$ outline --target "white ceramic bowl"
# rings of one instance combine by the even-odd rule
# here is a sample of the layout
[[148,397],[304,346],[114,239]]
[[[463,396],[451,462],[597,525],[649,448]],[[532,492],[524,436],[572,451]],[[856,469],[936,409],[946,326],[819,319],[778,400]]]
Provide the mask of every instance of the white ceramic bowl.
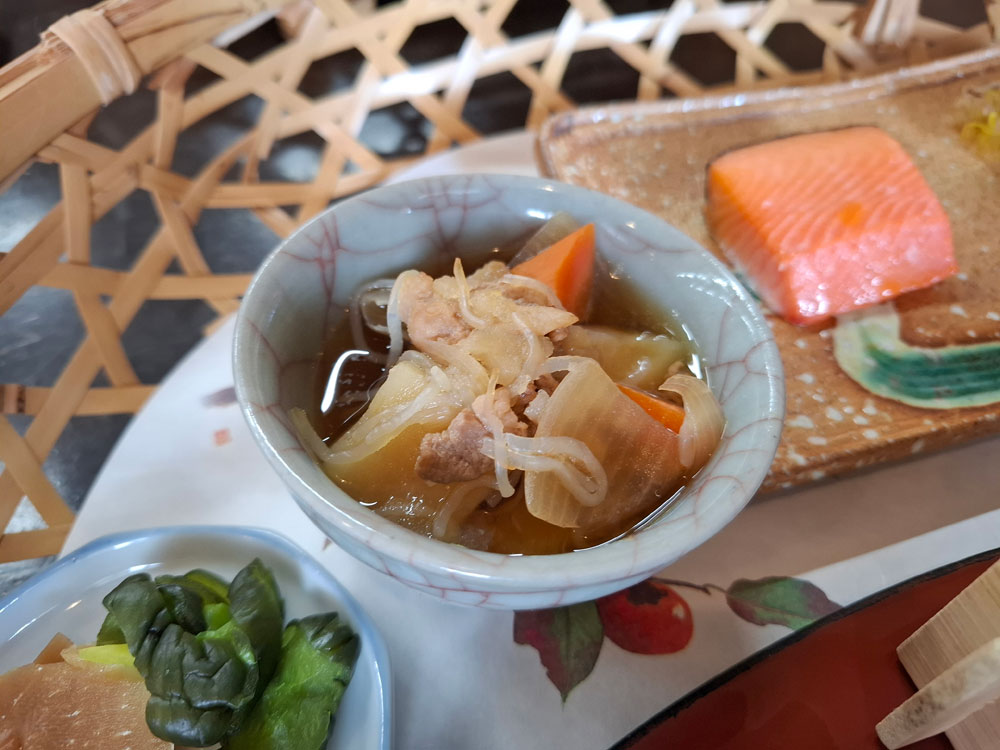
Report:
[[[644,579],[714,535],[744,507],[763,479],[777,447],[784,409],[784,388],[779,354],[766,321],[748,293],[722,264],[671,225],[633,206],[598,193],[544,179],[494,175],[429,178],[379,188],[337,204],[295,232],[264,262],[243,301],[235,334],[234,365],[237,396],[251,430],[266,457],[309,517],[341,547],[371,566],[407,584],[452,602],[498,608],[542,608],[595,598]],[[561,209],[582,222],[595,222],[598,253],[649,298],[659,300],[687,326],[708,365],[709,380],[728,422],[720,448],[667,514],[635,534],[592,549],[551,556],[510,556],[481,552],[423,537],[369,511],[336,487],[304,451],[287,418],[291,407],[314,408],[316,367],[328,330],[342,319],[352,291],[364,281],[460,255],[474,268],[489,249],[522,237]]]

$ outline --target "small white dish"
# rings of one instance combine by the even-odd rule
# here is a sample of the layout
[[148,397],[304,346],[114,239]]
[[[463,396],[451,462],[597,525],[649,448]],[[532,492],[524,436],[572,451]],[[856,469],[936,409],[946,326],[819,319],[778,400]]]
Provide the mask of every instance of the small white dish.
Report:
[[287,539],[267,530],[233,527],[179,526],[117,534],[98,539],[65,557],[0,600],[0,673],[31,662],[57,631],[80,643],[92,643],[106,614],[101,599],[127,575],[144,572],[153,576],[204,568],[229,579],[257,556],[273,571],[286,605],[286,620],[336,610],[359,634],[362,644],[354,674],[336,716],[329,750],[389,750],[392,739],[392,706],[388,651],[374,624],[346,590],[317,562]]

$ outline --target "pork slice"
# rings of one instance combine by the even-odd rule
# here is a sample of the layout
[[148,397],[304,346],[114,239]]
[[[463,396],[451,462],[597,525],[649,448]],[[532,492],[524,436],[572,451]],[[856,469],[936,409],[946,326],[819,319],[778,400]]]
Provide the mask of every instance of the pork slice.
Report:
[[504,431],[522,436],[529,433],[529,425],[519,419],[512,407],[512,398],[508,388],[500,387],[494,392],[492,400],[483,395],[475,399],[472,406],[460,411],[444,431],[428,434],[423,437],[415,465],[416,473],[425,480],[444,484],[475,479],[489,472],[494,466],[493,460],[482,453],[483,440],[491,435],[484,423],[492,420],[491,414],[499,417]]
[[477,397],[472,403],[472,410],[483,424],[491,420],[491,414],[498,416],[503,427],[503,431],[525,437],[528,431],[528,425],[521,421],[513,409],[512,396],[509,390],[505,387],[500,387],[495,390],[492,399],[485,395]]
[[456,303],[435,293],[432,276],[422,273],[416,273],[408,276],[401,281],[398,293],[398,312],[400,319],[407,325],[407,332],[413,345],[420,350],[423,342],[432,341],[454,344],[465,338],[473,330],[459,316]]
[[448,344],[455,344],[466,338],[472,330],[455,312],[452,305],[447,301],[434,299],[427,304],[417,308],[407,322],[407,331],[415,347],[420,349],[422,344],[429,341],[441,342]]
[[433,295],[433,278],[422,272],[411,272],[402,275],[396,282],[398,289],[397,310],[400,317],[404,322],[411,316],[415,308],[430,299]]
[[467,408],[459,412],[444,431],[425,435],[422,440],[415,466],[417,474],[425,480],[444,484],[475,479],[491,470],[494,462],[481,452],[482,443],[489,433],[471,409]]

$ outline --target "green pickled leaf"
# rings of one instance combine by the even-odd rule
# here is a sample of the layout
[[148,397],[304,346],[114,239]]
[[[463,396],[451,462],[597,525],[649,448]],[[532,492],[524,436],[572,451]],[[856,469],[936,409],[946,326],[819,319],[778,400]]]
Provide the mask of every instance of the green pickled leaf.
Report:
[[736,614],[745,620],[758,625],[777,624],[793,629],[805,627],[821,617],[839,609],[839,605],[830,600],[822,590],[808,581],[786,577],[769,577],[757,580],[740,579],[734,582],[726,592],[727,603]]
[[220,602],[218,603],[205,605],[203,612],[206,623],[206,629],[215,630],[220,628],[232,619],[230,609],[227,603]]
[[603,644],[604,630],[595,602],[585,602],[578,604],[553,609],[515,612],[514,621],[514,642],[535,648],[550,680],[565,701],[572,690],[590,674],[595,665]]
[[207,626],[203,612],[204,606],[202,597],[197,590],[182,583],[158,583],[158,588],[173,618],[182,628],[190,633],[198,633],[205,630]]
[[331,722],[353,673],[360,645],[357,637],[349,626],[340,621],[336,613],[311,616],[289,624],[283,634],[280,660],[276,673],[240,731],[225,742],[224,747],[230,750],[320,750],[325,744]]
[[228,584],[220,578],[213,576],[205,571],[194,570],[182,576],[170,575],[161,575],[156,577],[155,581],[159,586],[168,585],[183,586],[197,594],[205,604],[228,603]]
[[229,650],[244,663],[247,669],[259,673],[258,658],[252,643],[246,633],[234,620],[229,619],[218,629],[205,631],[195,636],[198,640],[206,644],[217,644]]
[[[252,650],[246,637],[237,627],[231,627],[227,632],[211,631],[196,635],[187,632],[175,624],[171,624],[164,632],[154,653],[146,683],[151,693],[158,696],[171,696],[197,709],[227,708],[232,712],[242,710],[252,701],[257,685],[257,671]],[[184,740],[174,739],[180,744]]]
[[[229,730],[232,718],[232,712],[224,708],[204,710],[193,708],[186,704],[152,695],[146,707],[146,722],[154,735],[169,742],[173,742],[181,747],[209,747],[217,743]],[[186,738],[181,740],[172,738]]]
[[147,722],[154,735],[176,744],[191,747],[205,747],[219,742],[235,728],[238,715],[248,710],[255,698],[258,684],[258,671],[252,648],[245,633],[230,621],[219,631],[208,631],[195,635],[185,631],[177,623],[167,626],[154,651],[147,670],[144,674],[151,697],[147,707]]
[[284,605],[272,573],[259,559],[255,559],[238,573],[229,587],[230,610],[232,618],[248,635],[258,658],[262,688],[271,678],[280,658],[284,613]]
[[125,636],[113,615],[109,613],[105,618],[98,633],[96,641],[96,645],[100,646],[120,644],[125,644]]
[[199,585],[212,592],[219,602],[228,602],[228,593],[230,584],[219,576],[203,569],[194,569],[184,575],[184,579],[193,584]]
[[[151,694],[146,713],[151,732],[162,739],[189,747],[213,746],[238,727],[240,717],[249,711],[258,693],[259,675],[256,651],[247,632],[221,610],[214,611],[224,622],[219,628],[192,634],[174,615],[174,611],[189,619],[194,608],[204,624],[203,604],[192,588],[170,583],[159,586],[146,575],[137,575],[127,579],[104,598],[105,605],[120,627],[136,666]],[[170,593],[182,592],[172,601]]]
[[125,579],[103,599],[103,604],[117,624],[132,654],[137,655],[144,641],[151,636],[158,636],[161,631],[151,632],[155,622],[157,627],[161,628],[170,623],[169,612],[165,621],[162,616],[166,609],[166,605],[155,583],[145,574],[136,574]]
[[147,679],[159,640],[163,633],[169,625],[173,624],[172,617],[164,604],[162,609],[157,613],[147,632],[148,634],[139,644],[137,649],[133,650],[131,644],[128,649],[134,654],[136,667],[140,672]]

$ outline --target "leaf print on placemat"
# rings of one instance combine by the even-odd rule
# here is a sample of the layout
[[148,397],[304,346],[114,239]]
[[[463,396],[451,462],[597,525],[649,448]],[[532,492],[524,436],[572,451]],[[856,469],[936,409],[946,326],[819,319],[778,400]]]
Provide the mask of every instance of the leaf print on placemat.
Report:
[[756,580],[741,579],[734,582],[725,592],[728,605],[738,616],[749,622],[759,625],[777,624],[793,629],[805,627],[818,619],[839,609],[840,605],[830,600],[822,590],[808,581],[787,577],[769,577]]
[[234,386],[230,386],[218,390],[202,397],[201,402],[204,407],[220,407],[235,404],[237,400]]
[[782,576],[775,576],[755,580],[739,579],[726,588],[710,583],[704,584],[654,577],[598,600],[555,609],[515,612],[513,634],[515,643],[531,646],[538,652],[548,678],[559,691],[564,702],[572,690],[592,672],[606,637],[624,650],[638,655],[666,655],[685,650],[695,633],[691,607],[677,589],[698,591],[705,595],[723,594],[730,609],[744,621],[761,626],[775,624],[795,630],[806,626],[841,607],[810,581]]
[[554,609],[516,612],[514,618],[514,641],[519,644],[528,645],[536,649],[549,679],[558,690],[564,702],[571,691],[591,673],[601,650],[604,634],[603,627],[594,601]]

